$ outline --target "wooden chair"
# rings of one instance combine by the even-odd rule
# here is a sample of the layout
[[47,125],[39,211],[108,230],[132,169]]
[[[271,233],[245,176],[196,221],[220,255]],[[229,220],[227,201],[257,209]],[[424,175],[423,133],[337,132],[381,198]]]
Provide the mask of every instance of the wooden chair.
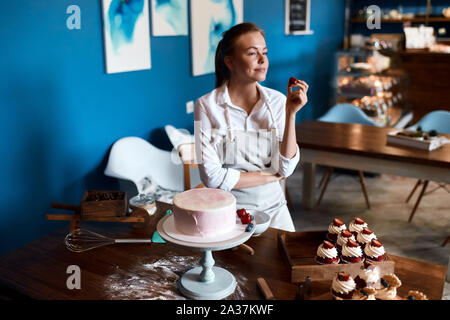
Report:
[[[417,130],[420,126],[422,131],[427,131],[436,130],[437,132],[442,133],[450,134],[450,112],[443,110],[436,110],[427,114],[415,124],[406,129],[413,130]],[[410,199],[415,192],[418,187],[423,184],[423,186],[411,212],[409,217],[408,222],[411,222],[416,211],[421,201],[423,196],[431,193],[441,188],[445,190],[450,193],[445,183],[438,183],[438,186],[434,189],[428,192],[426,190],[430,181],[426,180],[418,180],[407,198],[405,203],[408,203]]]
[[[378,124],[371,120],[361,109],[354,105],[346,103],[341,103],[343,104],[338,104],[332,107],[324,115],[316,120],[321,121],[328,122],[345,123],[351,123],[374,126],[378,126]],[[321,193],[318,200],[317,205],[319,205],[323,197],[331,177],[334,171],[333,167],[327,167],[327,168],[319,184],[319,188],[322,187]],[[363,173],[362,171],[358,171],[359,177],[367,208],[370,209],[370,204],[369,200],[368,195]]]
[[[326,190],[327,186],[334,171],[334,167],[327,167],[327,168],[323,175],[318,187],[322,187],[322,189],[319,198],[316,205],[320,205],[320,203]],[[363,172],[362,171],[358,171],[361,186],[364,196],[367,208],[370,209],[370,204],[369,200]]]

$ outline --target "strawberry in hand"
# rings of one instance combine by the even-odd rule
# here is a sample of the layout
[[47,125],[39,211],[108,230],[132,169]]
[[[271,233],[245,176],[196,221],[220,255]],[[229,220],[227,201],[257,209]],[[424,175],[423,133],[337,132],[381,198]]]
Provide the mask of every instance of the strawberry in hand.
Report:
[[[307,102],[307,93],[309,86],[304,81],[296,79],[295,77],[291,77],[288,82],[287,91],[286,110],[287,114],[294,114],[298,112]],[[294,90],[294,88],[299,88],[299,90]]]

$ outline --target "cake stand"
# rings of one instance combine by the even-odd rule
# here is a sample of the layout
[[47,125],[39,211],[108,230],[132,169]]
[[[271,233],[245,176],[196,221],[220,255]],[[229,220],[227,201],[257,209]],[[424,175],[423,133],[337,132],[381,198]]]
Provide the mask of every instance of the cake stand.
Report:
[[[218,242],[195,242],[180,240],[181,237],[173,234],[173,214],[169,214],[162,218],[157,225],[157,231],[163,239],[178,247],[186,249],[201,251],[202,255],[200,262],[200,266],[187,271],[178,281],[178,288],[183,295],[189,298],[199,300],[217,300],[225,298],[234,292],[236,287],[236,279],[230,272],[220,267],[214,266],[215,262],[212,255],[212,251],[218,251],[228,249],[239,245],[247,241],[255,231],[255,226],[248,232],[242,230],[242,232],[238,231],[231,232],[229,237],[224,234]],[[236,227],[244,227],[240,225]]]

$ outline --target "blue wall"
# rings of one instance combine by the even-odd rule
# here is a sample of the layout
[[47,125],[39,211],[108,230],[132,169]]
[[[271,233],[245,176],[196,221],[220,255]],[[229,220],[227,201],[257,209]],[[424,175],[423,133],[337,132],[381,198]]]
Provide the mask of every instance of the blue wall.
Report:
[[[0,99],[1,117],[0,167],[2,172],[0,182],[0,255],[67,223],[45,221],[45,213],[51,212],[51,201],[78,204],[85,189],[117,189],[116,181],[103,175],[109,149],[116,139],[130,135],[142,137],[160,148],[171,148],[163,129],[164,125],[171,124],[177,127],[193,128],[193,114],[185,114],[185,102],[196,99],[214,88],[214,74],[192,77],[190,66],[190,37],[151,37],[152,70],[147,70],[109,75],[105,74],[100,0],[16,0],[3,2],[0,14]],[[318,117],[328,108],[334,51],[342,44],[344,7],[342,1],[330,0],[312,0],[312,26],[314,36],[284,36],[284,0],[244,0],[244,20],[254,22],[266,31],[270,63],[269,73],[265,85],[284,92],[287,80],[293,75],[305,80],[310,84],[309,103],[301,112],[297,120]],[[81,30],[67,30],[66,25],[66,7],[76,3],[81,9]]]

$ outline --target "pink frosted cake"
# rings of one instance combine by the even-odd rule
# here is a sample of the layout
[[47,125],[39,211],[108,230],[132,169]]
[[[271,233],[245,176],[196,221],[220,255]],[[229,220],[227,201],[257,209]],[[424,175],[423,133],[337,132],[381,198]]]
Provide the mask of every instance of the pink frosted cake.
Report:
[[236,198],[230,193],[221,189],[205,188],[193,189],[178,194],[173,198],[174,212],[174,224],[177,231],[187,235],[209,237],[229,232],[234,229],[236,222]]

